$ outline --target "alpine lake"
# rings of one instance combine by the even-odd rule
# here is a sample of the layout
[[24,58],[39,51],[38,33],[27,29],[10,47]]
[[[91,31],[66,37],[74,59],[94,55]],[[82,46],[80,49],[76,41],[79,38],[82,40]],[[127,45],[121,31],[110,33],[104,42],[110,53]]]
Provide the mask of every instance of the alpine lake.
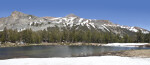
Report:
[[87,56],[95,56],[101,53],[113,51],[129,50],[145,49],[150,49],[150,47],[125,47],[109,46],[83,46],[85,45],[81,46],[69,46],[65,45],[67,46],[63,45],[50,45],[48,46],[42,45],[38,46],[32,46],[16,47],[12,47],[0,48],[0,59],[18,58],[43,58],[58,57],[72,57]]

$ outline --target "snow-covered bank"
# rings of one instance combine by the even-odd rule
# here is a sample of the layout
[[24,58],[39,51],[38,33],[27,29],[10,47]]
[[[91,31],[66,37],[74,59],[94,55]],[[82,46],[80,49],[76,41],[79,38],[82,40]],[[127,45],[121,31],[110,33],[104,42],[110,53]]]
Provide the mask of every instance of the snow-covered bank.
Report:
[[150,58],[133,58],[127,57],[111,56],[96,56],[94,57],[82,57],[66,58],[28,58],[12,59],[4,60],[0,60],[0,65],[150,65]]
[[140,47],[138,46],[149,44],[147,43],[109,43],[107,44],[102,45],[105,46],[117,46],[130,47]]

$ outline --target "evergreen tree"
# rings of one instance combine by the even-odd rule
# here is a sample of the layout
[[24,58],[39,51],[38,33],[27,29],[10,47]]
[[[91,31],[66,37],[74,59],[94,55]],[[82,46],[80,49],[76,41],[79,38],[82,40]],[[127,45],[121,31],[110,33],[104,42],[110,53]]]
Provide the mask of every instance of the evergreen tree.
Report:
[[150,43],[150,33],[148,34],[143,34],[142,31],[137,32],[136,36],[130,36],[127,34],[121,35],[110,32],[104,32],[97,30],[91,28],[91,29],[86,28],[88,27],[80,27],[80,25],[78,29],[76,28],[79,26],[73,26],[71,29],[69,26],[68,26],[60,28],[56,26],[54,27],[48,27],[47,30],[33,31],[31,29],[27,29],[20,32],[19,32],[16,30],[7,29],[6,26],[3,31],[0,32],[0,41],[3,43],[10,42],[14,43],[18,42],[31,43],[37,43],[46,42],[51,43],[66,42],[73,43],[77,42],[94,43],[109,43],[122,42],[127,43],[136,41],[134,42],[145,42]]
[[5,27],[1,35],[1,42],[4,43],[8,42],[8,31],[6,27]]
[[123,38],[124,38],[124,42],[127,43],[129,42],[129,37],[126,33]]
[[136,40],[137,38],[136,42],[143,42],[144,41],[143,37],[145,36],[143,35],[141,30],[140,29],[138,33],[137,31],[137,36]]

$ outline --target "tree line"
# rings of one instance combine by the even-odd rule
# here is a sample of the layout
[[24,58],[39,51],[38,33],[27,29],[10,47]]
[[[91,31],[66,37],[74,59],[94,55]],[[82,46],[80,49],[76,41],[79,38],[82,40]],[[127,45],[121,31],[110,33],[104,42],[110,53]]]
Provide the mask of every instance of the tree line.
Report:
[[4,30],[0,32],[0,42],[3,43],[11,42],[14,43],[21,43],[19,42],[28,43],[40,43],[44,42],[53,43],[63,43],[61,42],[68,43],[74,43],[78,42],[89,43],[117,43],[115,42],[122,43],[138,43],[143,42],[150,43],[150,33],[148,34],[143,34],[141,31],[137,32],[135,36],[130,36],[127,34],[122,35],[111,33],[113,32],[100,32],[96,30],[89,30],[91,29],[84,30],[73,28],[61,28],[61,29],[58,27],[49,27],[45,30],[44,28],[44,30],[36,31],[32,31],[32,29],[27,29],[20,32],[16,31],[18,30],[13,30],[5,28],[4,29]]

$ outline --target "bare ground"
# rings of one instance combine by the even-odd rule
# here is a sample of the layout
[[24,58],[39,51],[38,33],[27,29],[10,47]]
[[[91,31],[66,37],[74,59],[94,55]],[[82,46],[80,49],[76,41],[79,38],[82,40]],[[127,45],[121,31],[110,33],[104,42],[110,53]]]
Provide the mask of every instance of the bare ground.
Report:
[[146,58],[150,58],[150,50],[148,49],[146,50],[130,50],[122,51],[112,52],[108,52],[100,54],[100,56],[110,55],[114,56],[118,56],[129,57],[139,57]]

